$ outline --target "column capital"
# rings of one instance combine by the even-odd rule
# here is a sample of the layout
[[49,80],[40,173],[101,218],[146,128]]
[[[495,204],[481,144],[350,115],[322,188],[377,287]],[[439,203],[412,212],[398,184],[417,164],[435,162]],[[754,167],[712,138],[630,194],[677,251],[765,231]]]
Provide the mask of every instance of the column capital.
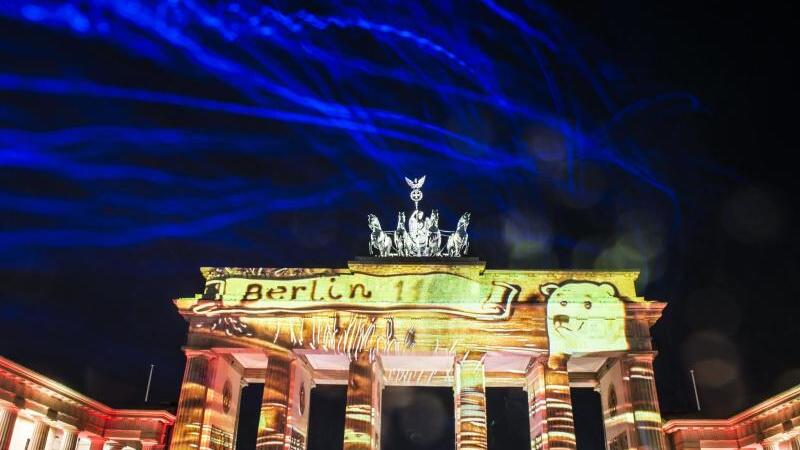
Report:
[[123,448],[124,447],[123,442],[118,441],[114,440],[110,440],[106,442],[108,444],[109,448],[108,450],[119,450]]
[[142,450],[151,450],[157,447],[160,444],[156,441],[151,439],[146,439],[141,441],[141,446]]
[[297,359],[297,355],[290,349],[280,348],[265,348],[263,351],[267,358],[275,358],[275,357],[288,359],[291,360]]
[[483,362],[487,354],[484,352],[467,351],[462,355],[458,355],[454,357],[454,363],[457,364],[467,361],[474,361]]
[[0,411],[7,411],[17,413],[20,409],[18,406],[8,402],[0,401]]
[[545,367],[551,370],[567,370],[567,364],[571,356],[572,355],[566,354],[552,354],[543,359]]
[[570,355],[560,354],[555,355],[544,355],[532,358],[529,363],[526,370],[526,379],[530,382],[534,380],[538,377],[544,377],[546,372],[558,371],[566,373],[567,371],[567,364],[570,358]]
[[90,441],[89,448],[91,450],[102,450],[107,440],[107,439],[101,436],[95,435],[91,435],[87,436],[83,436]]
[[640,361],[646,361],[652,363],[659,352],[652,350],[650,351],[642,351],[626,353],[622,355],[620,359],[627,362]]
[[13,405],[7,406],[0,403],[0,450],[8,450],[9,448],[12,434],[16,421],[18,412],[18,408]]
[[212,350],[208,349],[203,349],[187,347],[183,347],[182,349],[186,355],[187,359],[195,357],[204,357],[208,359],[212,359],[217,357],[220,355]]
[[[652,368],[654,360],[657,354],[655,351],[649,351],[645,352],[626,353],[619,358],[621,364],[621,368],[623,379],[629,380],[634,370],[635,369],[639,371],[644,370],[652,374]],[[637,364],[639,367],[636,369]]]
[[[529,381],[539,375],[542,368],[546,367],[547,357],[545,356],[540,356],[536,357],[532,357],[529,362],[526,368],[525,375],[526,379]],[[526,388],[527,391],[527,385]]]
[[75,427],[70,427],[66,428],[62,427],[62,441],[60,449],[63,450],[75,450],[78,442],[78,431]]

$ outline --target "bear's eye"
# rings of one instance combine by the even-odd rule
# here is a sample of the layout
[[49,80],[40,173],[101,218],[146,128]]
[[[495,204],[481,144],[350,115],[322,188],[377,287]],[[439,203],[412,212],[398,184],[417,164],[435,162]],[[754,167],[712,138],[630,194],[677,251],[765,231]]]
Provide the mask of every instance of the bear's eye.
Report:
[[560,303],[560,304],[562,307],[566,307],[567,306],[567,302],[566,300],[562,300]]
[[584,307],[587,309],[591,309],[592,305],[592,302],[590,301],[585,301],[584,303]]

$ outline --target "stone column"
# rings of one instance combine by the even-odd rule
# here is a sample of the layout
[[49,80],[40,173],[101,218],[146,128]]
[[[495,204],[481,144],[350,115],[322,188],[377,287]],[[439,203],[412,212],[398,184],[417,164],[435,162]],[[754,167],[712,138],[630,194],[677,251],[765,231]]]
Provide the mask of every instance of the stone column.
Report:
[[208,379],[210,374],[211,364],[216,355],[209,351],[186,350],[187,361],[180,393],[174,429],[170,446],[171,450],[195,450],[200,447],[203,434],[208,434],[211,430],[204,430],[204,423],[208,390]]
[[16,421],[18,411],[16,407],[12,406],[6,406],[0,405],[0,450],[9,450],[12,435]]
[[[460,420],[461,422],[460,413],[461,407],[459,390],[455,386],[455,380],[453,392],[454,396],[454,416],[455,428],[455,443],[456,449],[461,448],[460,433]],[[488,435],[487,437],[487,446],[488,444]],[[455,372],[455,366],[454,368],[454,374]]]
[[44,450],[47,440],[50,429],[50,426],[44,421],[40,419],[34,421],[33,430],[27,450]]
[[291,379],[289,419],[291,433],[290,446],[290,450],[306,450],[307,446],[308,436],[310,401],[310,390],[314,385],[312,373],[314,371],[307,365],[303,359],[299,358],[294,360]]
[[653,367],[654,352],[627,354],[622,358],[623,372],[623,378],[628,384],[628,392],[632,406],[634,426],[638,440],[637,448],[645,450],[669,450],[664,432],[657,395]]
[[290,353],[280,353],[276,352],[268,354],[268,360],[261,409],[256,446],[256,450],[273,450],[284,449],[288,446],[291,439],[289,423],[289,412],[291,397],[291,377],[295,357]]
[[90,450],[103,450],[103,448],[106,442],[106,439],[98,436],[95,436],[88,438],[90,442],[89,449]]
[[598,378],[606,444],[607,449],[612,450],[636,448],[638,444],[637,434],[635,429],[632,403],[630,399],[629,388],[629,378],[625,372],[625,368],[620,358],[609,358],[598,372]]
[[239,394],[237,398],[237,402],[236,409],[237,412],[234,425],[233,444],[233,448],[235,449],[237,445],[238,435],[238,428],[240,416],[241,400],[243,389],[249,385],[244,379],[240,379],[238,390]]
[[526,388],[528,396],[531,443],[531,450],[552,450],[557,449],[576,450],[574,423],[567,367],[567,357],[562,355],[534,361],[527,375],[527,384]]
[[484,364],[482,354],[470,353],[467,358],[455,362],[455,386],[454,390],[456,418],[456,450],[487,450],[487,425]]
[[106,450],[121,450],[124,446],[122,442],[114,441],[109,441],[107,442],[108,446]]
[[240,395],[240,386],[243,369],[233,356],[220,351],[186,349],[187,363],[181,390],[171,448],[173,450],[194,450],[215,447],[232,448],[238,414],[238,403]]
[[75,450],[77,445],[78,439],[78,434],[76,430],[63,429],[62,432],[62,440],[60,450]]
[[383,377],[380,362],[376,359],[371,361],[369,352],[363,352],[350,362],[348,378],[343,450],[380,450],[380,424]]
[[141,444],[141,450],[155,450],[158,448],[158,444],[156,442],[148,441],[142,441]]

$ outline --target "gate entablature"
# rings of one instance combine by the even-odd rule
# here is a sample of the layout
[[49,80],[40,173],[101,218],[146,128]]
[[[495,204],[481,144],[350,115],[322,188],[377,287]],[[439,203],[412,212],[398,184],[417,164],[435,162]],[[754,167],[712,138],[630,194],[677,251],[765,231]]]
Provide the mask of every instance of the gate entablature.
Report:
[[637,272],[486,270],[482,261],[471,264],[416,264],[383,262],[377,263],[352,262],[347,269],[265,268],[203,268],[207,286],[201,295],[175,300],[180,312],[192,323],[190,341],[194,335],[220,336],[226,343],[241,338],[243,346],[280,345],[288,349],[324,350],[345,353],[360,352],[430,352],[447,350],[456,353],[468,351],[493,351],[571,354],[630,350],[627,333],[642,330],[626,322],[640,320],[636,311],[649,311],[653,304],[636,295],[634,284]]

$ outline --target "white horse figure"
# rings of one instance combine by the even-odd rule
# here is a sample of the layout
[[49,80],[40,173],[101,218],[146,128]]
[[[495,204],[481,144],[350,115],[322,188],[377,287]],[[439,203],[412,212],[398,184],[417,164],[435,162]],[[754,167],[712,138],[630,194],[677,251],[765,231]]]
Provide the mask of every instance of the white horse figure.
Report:
[[467,228],[469,224],[470,217],[470,213],[466,212],[459,220],[457,230],[447,239],[446,249],[448,256],[455,257],[467,254],[468,248],[468,237]]
[[379,256],[384,257],[389,256],[392,246],[392,241],[388,234],[382,231],[380,223],[377,217],[372,214],[368,214],[368,224],[371,231],[370,237],[369,254],[373,255],[373,249],[377,250]]
[[398,218],[397,227],[394,236],[394,242],[396,251],[398,256],[408,256],[411,245],[409,241],[410,240],[408,232],[405,227],[405,212],[398,212]]

